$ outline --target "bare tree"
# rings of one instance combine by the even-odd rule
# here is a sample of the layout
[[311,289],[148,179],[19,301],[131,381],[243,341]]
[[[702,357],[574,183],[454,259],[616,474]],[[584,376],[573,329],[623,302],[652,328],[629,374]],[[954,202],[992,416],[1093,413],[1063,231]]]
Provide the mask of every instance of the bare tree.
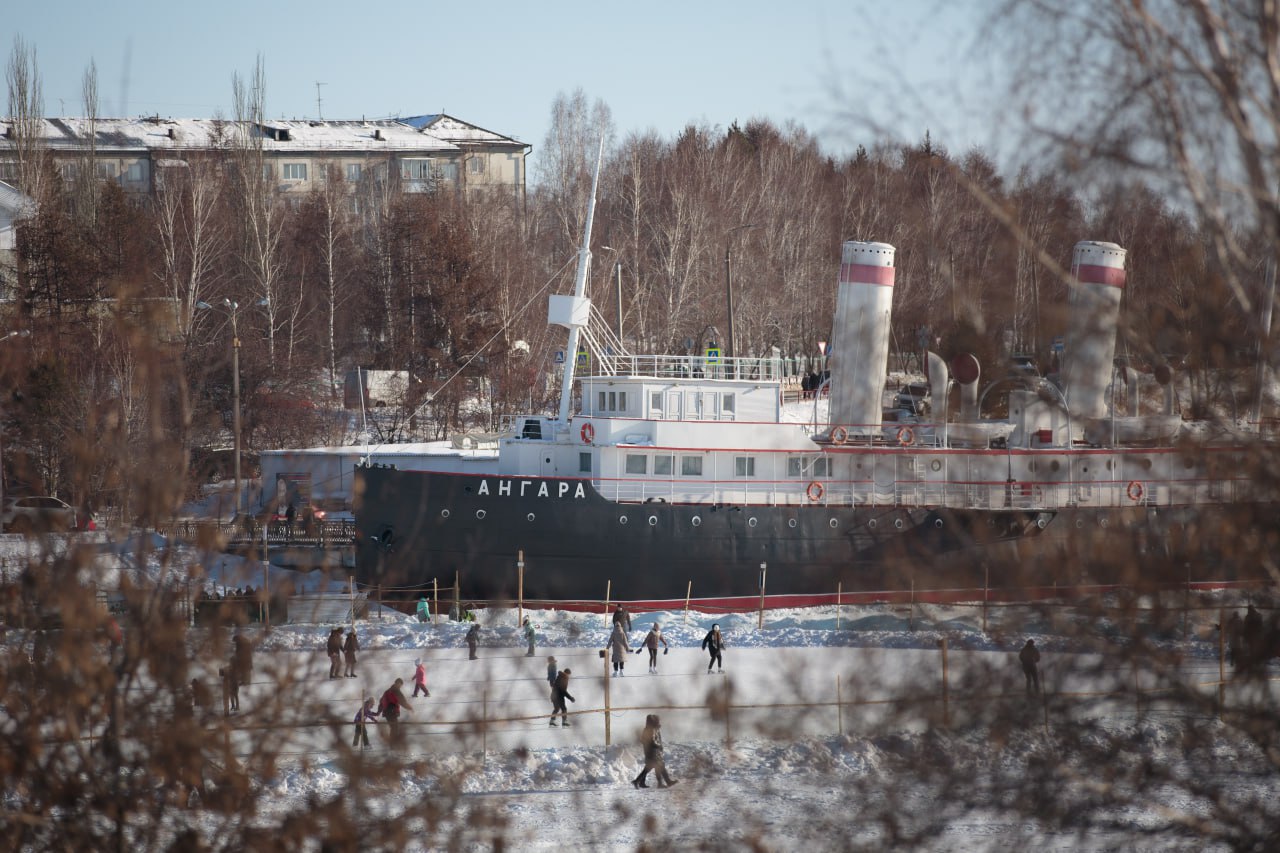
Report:
[[18,188],[40,204],[45,198],[49,164],[43,137],[43,94],[35,47],[29,44],[19,35],[15,35],[13,46],[6,72],[8,95],[8,114],[12,123],[15,150],[17,155]]

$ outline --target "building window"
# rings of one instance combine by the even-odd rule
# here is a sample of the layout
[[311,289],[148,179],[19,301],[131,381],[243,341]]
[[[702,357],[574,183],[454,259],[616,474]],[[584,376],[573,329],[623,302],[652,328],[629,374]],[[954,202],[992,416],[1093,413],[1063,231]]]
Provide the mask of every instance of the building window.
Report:
[[129,182],[139,183],[147,180],[149,171],[148,167],[149,165],[148,161],[142,160],[134,162],[129,166],[125,175],[125,179]]
[[590,452],[579,452],[579,473],[590,473],[592,468],[592,456]]
[[606,411],[606,405],[607,397],[606,392],[600,391],[598,394],[598,405],[597,407],[598,411],[602,412]]
[[10,161],[0,161],[0,179],[9,182],[17,181],[17,165],[16,161],[8,160]]
[[832,460],[825,456],[812,457],[798,456],[790,456],[787,461],[789,477],[803,478],[830,477],[832,469]]
[[435,175],[439,180],[456,183],[459,177],[459,170],[457,162],[437,162],[435,170]]
[[286,163],[282,165],[283,173],[283,179],[288,180],[307,180],[307,165],[304,163]]
[[681,475],[687,477],[702,476],[703,470],[703,460],[701,456],[681,456]]
[[625,470],[627,474],[639,475],[643,475],[647,474],[647,456],[640,454],[627,454],[625,461]]
[[97,177],[102,180],[114,180],[117,175],[117,164],[114,162],[104,162],[100,161],[96,163],[96,169]]
[[483,156],[477,155],[468,159],[468,172],[472,175],[483,175],[485,171],[485,164]]
[[353,183],[358,182],[361,178],[362,168],[362,164],[356,163],[350,163],[346,165],[346,180]]
[[431,159],[406,159],[401,161],[401,176],[403,180],[418,181],[428,181],[432,178],[431,163]]
[[674,469],[674,455],[668,454],[658,454],[654,456],[654,462],[653,473],[657,476],[671,476]]
[[77,164],[73,163],[63,163],[59,168],[61,176],[64,181],[73,181],[77,179],[78,175],[78,171]]
[[740,477],[755,477],[755,457],[748,457],[740,456],[735,458],[735,476]]
[[724,393],[721,398],[721,410],[724,415],[732,417],[736,411],[735,395],[732,393]]

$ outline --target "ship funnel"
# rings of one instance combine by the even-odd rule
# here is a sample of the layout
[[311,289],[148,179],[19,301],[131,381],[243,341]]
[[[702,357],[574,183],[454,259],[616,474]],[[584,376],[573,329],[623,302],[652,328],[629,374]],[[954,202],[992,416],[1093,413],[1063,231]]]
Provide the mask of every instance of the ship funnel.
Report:
[[874,242],[849,241],[843,244],[829,366],[831,374],[830,419],[833,427],[843,427],[850,434],[868,434],[878,432],[882,422],[882,402],[887,372],[892,294],[895,278],[894,259],[896,250],[892,245]]
[[972,423],[979,421],[978,402],[979,380],[981,373],[979,360],[972,354],[964,353],[952,358],[951,371],[960,387],[960,422]]
[[1124,263],[1127,251],[1114,243],[1083,241],[1075,246],[1070,285],[1070,317],[1062,371],[1064,390],[1071,418],[1078,430],[1090,420],[1106,416],[1106,390],[1111,381],[1120,303],[1125,280]]
[[939,424],[947,422],[948,385],[950,377],[947,364],[943,358],[934,352],[928,352],[928,375],[932,405],[931,414],[931,420]]

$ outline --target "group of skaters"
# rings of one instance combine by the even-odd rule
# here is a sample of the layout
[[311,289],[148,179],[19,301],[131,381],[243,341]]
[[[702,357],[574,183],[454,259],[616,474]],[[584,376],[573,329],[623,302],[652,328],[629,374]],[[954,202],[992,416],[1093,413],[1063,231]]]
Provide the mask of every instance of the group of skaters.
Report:
[[338,626],[331,630],[326,643],[326,651],[330,661],[329,679],[335,679],[340,677],[357,678],[356,666],[359,643],[353,626],[349,629],[344,640],[342,627]]
[[[612,666],[612,677],[624,676],[632,626],[630,615],[620,604],[614,611],[612,632],[608,642]],[[648,672],[655,675],[658,671],[658,647],[662,646],[664,655],[669,653],[670,645],[662,634],[660,623],[655,622],[639,646],[634,651],[635,655],[648,650]],[[701,643],[702,650],[709,652],[710,656],[707,672],[723,671],[722,653],[724,642],[718,624],[714,624]]]

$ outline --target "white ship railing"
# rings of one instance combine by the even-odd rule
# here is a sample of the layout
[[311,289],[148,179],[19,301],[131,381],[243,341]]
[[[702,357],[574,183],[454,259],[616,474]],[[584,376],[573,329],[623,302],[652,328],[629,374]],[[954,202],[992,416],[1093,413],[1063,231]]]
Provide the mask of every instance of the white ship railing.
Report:
[[591,483],[604,498],[620,503],[721,504],[727,506],[919,507],[923,508],[1047,510],[1090,508],[1196,506],[1253,502],[1275,499],[1254,481],[1242,479],[1068,483],[999,482],[963,484],[900,480],[888,484],[854,483],[822,479],[820,492],[801,481],[743,483],[739,481],[706,483],[706,488],[691,488],[689,482],[596,479]]
[[596,358],[586,370],[586,374],[598,376],[627,376],[641,378],[682,379],[732,379],[765,382],[779,382],[783,379],[781,358],[708,358],[704,356],[672,355],[606,355]]

